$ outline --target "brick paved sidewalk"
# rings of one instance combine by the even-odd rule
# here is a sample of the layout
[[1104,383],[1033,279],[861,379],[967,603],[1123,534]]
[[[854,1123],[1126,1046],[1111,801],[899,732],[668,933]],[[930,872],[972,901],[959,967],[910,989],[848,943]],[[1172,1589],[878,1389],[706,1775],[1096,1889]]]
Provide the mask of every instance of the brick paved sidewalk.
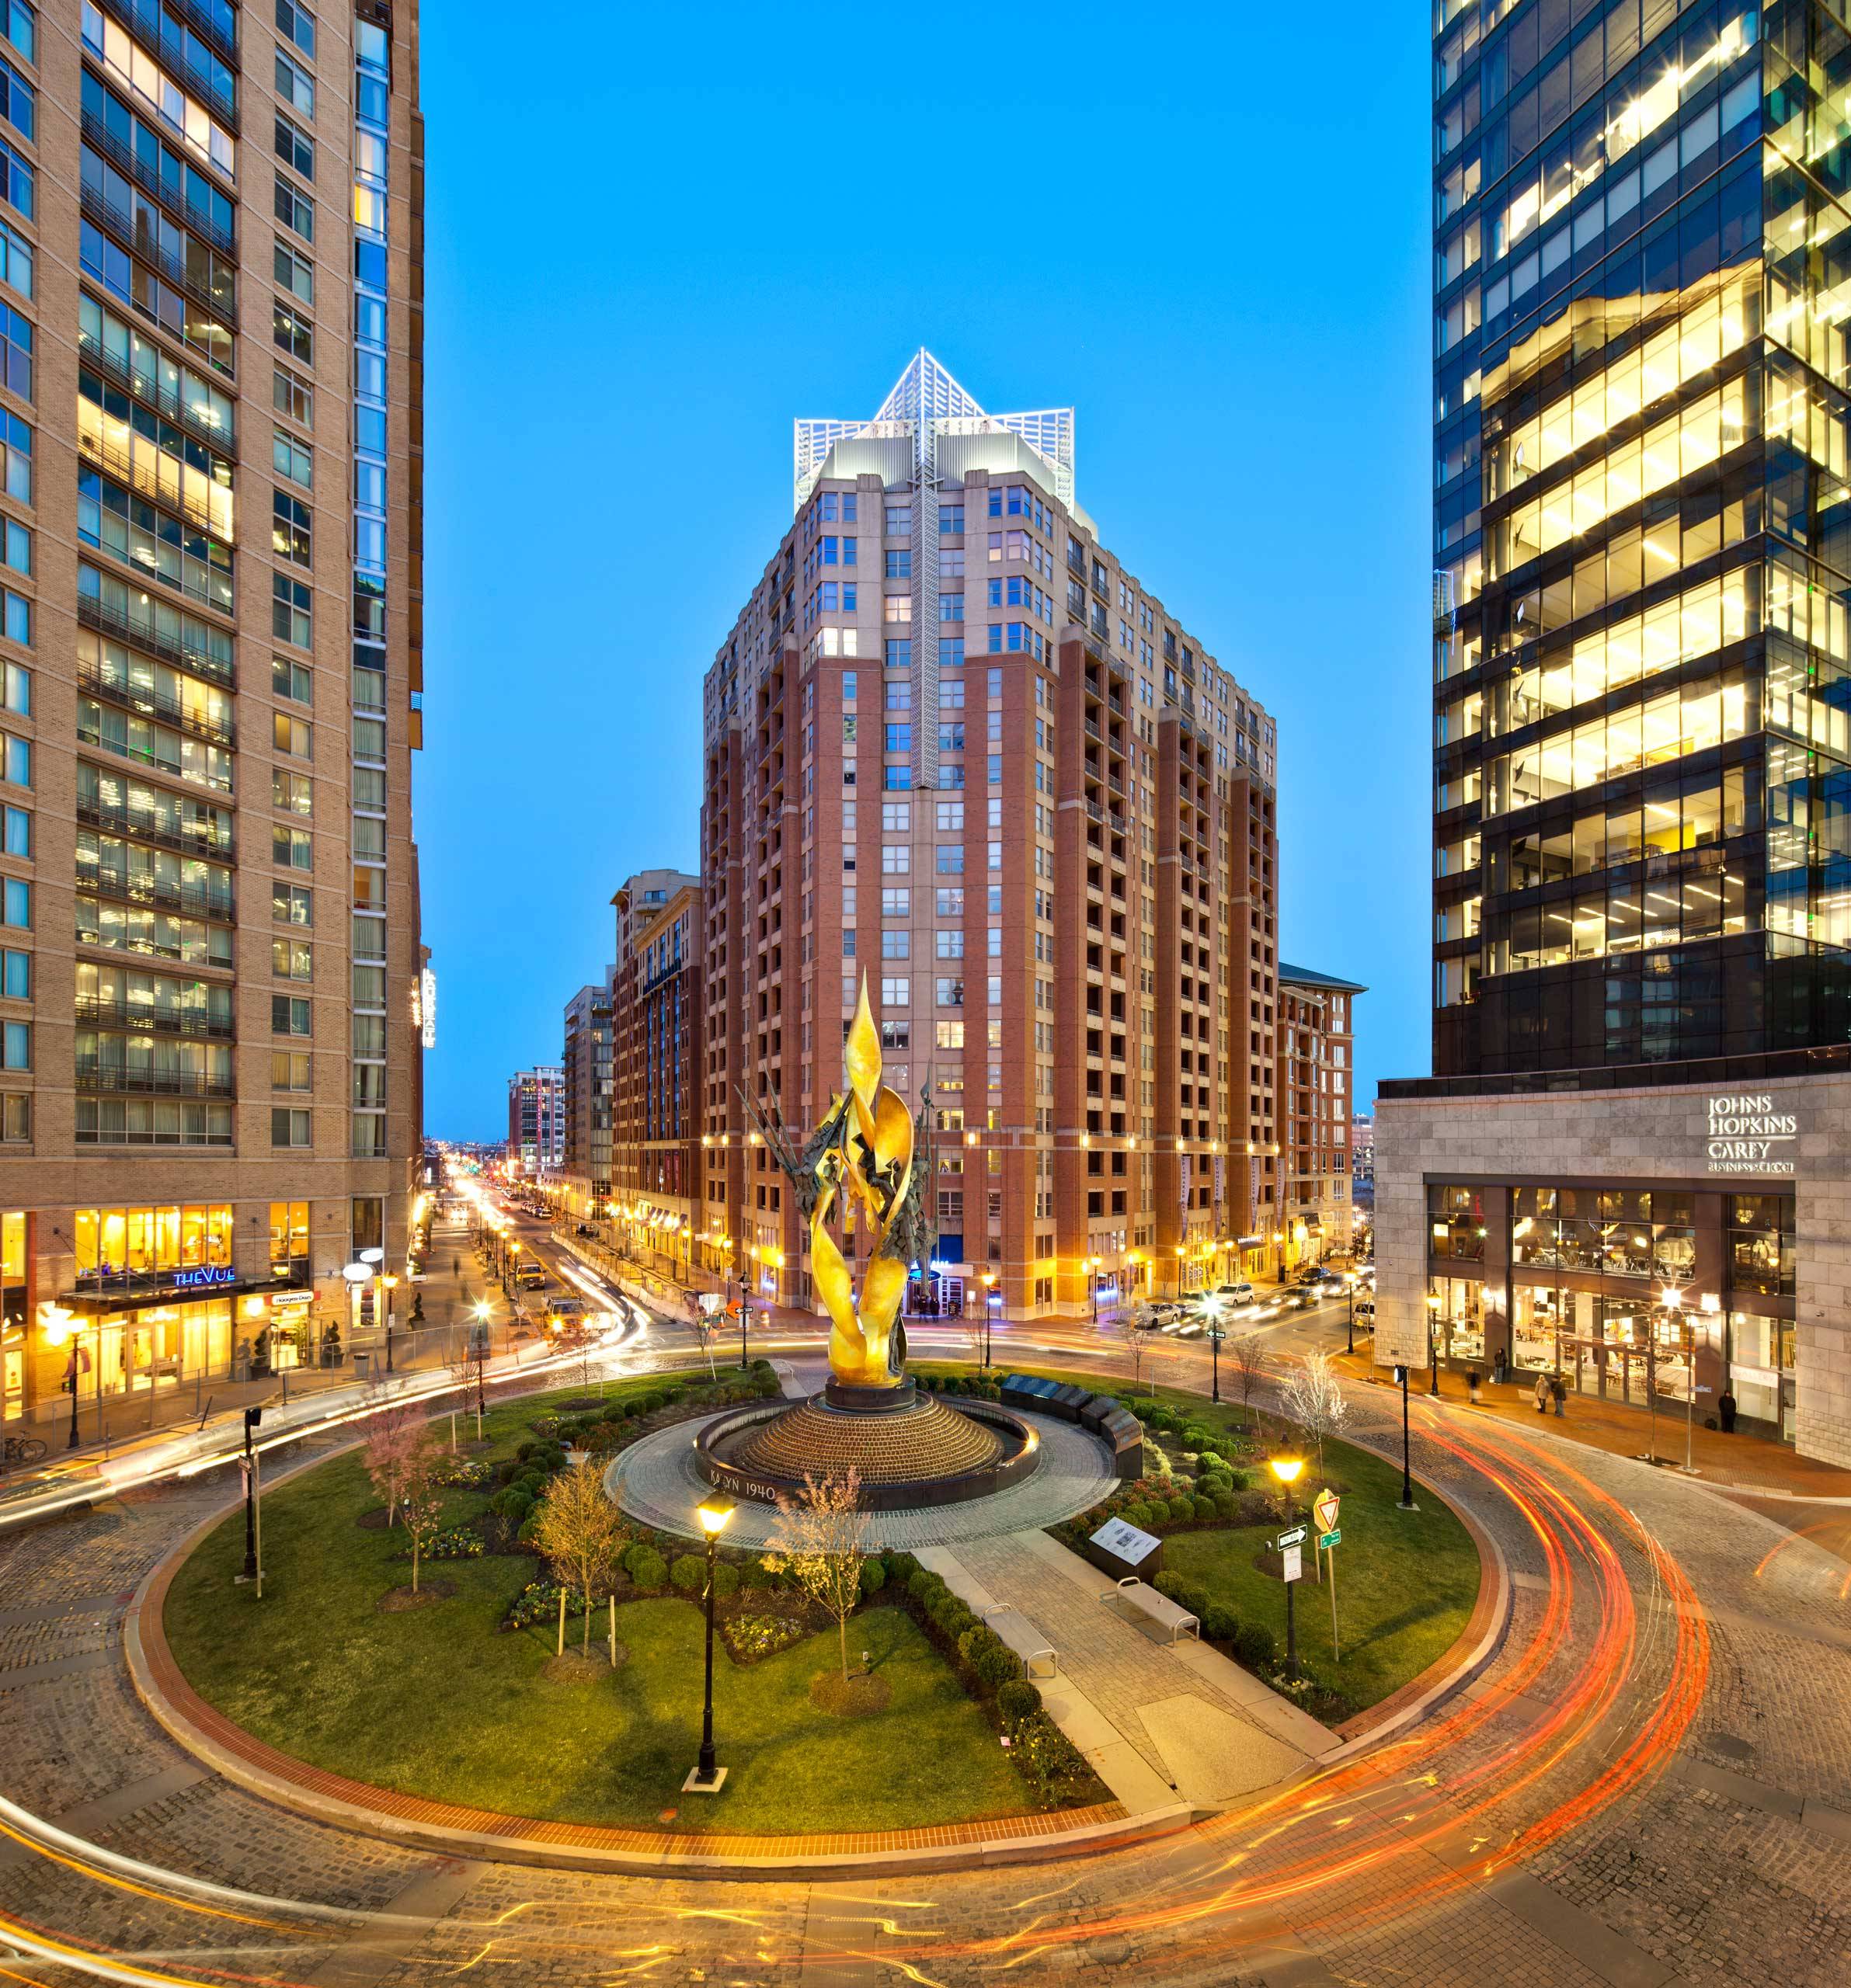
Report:
[[[1851,1472],[1802,1456],[1783,1444],[1743,1433],[1727,1435],[1703,1427],[1700,1416],[1692,1434],[1692,1454],[1697,1473],[1712,1489],[1800,1498],[1851,1498]],[[1548,1434],[1620,1455],[1643,1456],[1651,1439],[1651,1418],[1644,1410],[1570,1393],[1562,1416],[1538,1416],[1533,1404],[1533,1378],[1524,1384],[1480,1385],[1480,1399],[1472,1412],[1546,1430]],[[1660,1461],[1682,1467],[1687,1433],[1682,1413],[1661,1409],[1656,1423],[1656,1449]],[[1355,1380],[1392,1390],[1386,1368],[1378,1368],[1361,1353],[1335,1357],[1337,1369]],[[1442,1370],[1439,1377],[1440,1399],[1451,1405],[1467,1404],[1469,1392],[1463,1378]],[[1429,1399],[1431,1369],[1421,1367],[1411,1375],[1410,1394],[1416,1401]]]

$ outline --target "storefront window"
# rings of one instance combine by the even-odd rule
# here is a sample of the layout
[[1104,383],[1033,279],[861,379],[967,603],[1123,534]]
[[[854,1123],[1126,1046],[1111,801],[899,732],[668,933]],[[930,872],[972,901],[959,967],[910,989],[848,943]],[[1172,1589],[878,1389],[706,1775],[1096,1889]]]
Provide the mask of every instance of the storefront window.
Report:
[[1439,1300],[1437,1308],[1430,1306],[1441,1357],[1458,1362],[1481,1363],[1485,1354],[1482,1309],[1482,1284],[1476,1280],[1439,1277],[1430,1281],[1429,1294]]
[[1552,1373],[1556,1368],[1559,1311],[1554,1288],[1515,1285],[1512,1295],[1512,1365],[1516,1370]]
[[309,1266],[309,1204],[306,1201],[273,1202],[270,1205],[270,1260],[273,1276],[307,1275]]
[[229,1204],[175,1207],[76,1210],[75,1216],[76,1269],[79,1282],[145,1278],[153,1281],[177,1270],[206,1264],[228,1267],[231,1260],[232,1213]]
[[1771,1295],[1791,1295],[1795,1289],[1794,1201],[1791,1195],[1734,1195],[1728,1200],[1727,1251],[1731,1289]]
[[1435,1183],[1428,1187],[1429,1254],[1435,1258],[1476,1262],[1483,1259],[1484,1225],[1482,1190],[1476,1187]]

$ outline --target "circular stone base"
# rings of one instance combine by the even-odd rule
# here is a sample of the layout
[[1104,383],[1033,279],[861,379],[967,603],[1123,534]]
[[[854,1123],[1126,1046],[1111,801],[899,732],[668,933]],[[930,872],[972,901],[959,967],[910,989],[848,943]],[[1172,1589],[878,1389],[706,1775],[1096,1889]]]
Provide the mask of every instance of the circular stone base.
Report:
[[[1102,1500],[1116,1485],[1111,1453],[1085,1428],[1035,1414],[1018,1416],[1039,1440],[1039,1466],[1031,1477],[990,1496],[944,1507],[872,1511],[868,1516],[871,1548],[901,1551],[1042,1528],[1074,1516]],[[614,1457],[604,1477],[607,1493],[633,1520],[659,1531],[698,1541],[702,1537],[694,1512],[712,1489],[701,1472],[695,1444],[718,1416],[678,1424],[645,1437]],[[728,1545],[750,1549],[766,1547],[778,1533],[780,1518],[774,1506],[738,1503],[726,1534]]]
[[819,1476],[857,1471],[865,1502],[906,1506],[941,1502],[965,1485],[980,1496],[1003,1465],[1028,1448],[1016,1428],[960,1413],[930,1394],[871,1409],[844,1406],[828,1393],[788,1405],[770,1416],[756,1415],[733,1430],[717,1429],[712,1442],[701,1444],[716,1482],[724,1472],[781,1489],[802,1487],[807,1473]]

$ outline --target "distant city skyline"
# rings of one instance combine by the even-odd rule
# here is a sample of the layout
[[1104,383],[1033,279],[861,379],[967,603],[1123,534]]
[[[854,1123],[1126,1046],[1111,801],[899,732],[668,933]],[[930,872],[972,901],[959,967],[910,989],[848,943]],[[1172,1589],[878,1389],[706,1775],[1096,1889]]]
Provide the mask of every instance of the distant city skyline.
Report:
[[[559,187],[656,184],[661,158],[677,171],[633,210],[566,199],[538,210],[517,188],[456,169],[466,134],[496,113],[463,5],[460,30],[426,48],[425,96],[431,127],[430,693],[418,829],[426,860],[425,922],[443,999],[426,1124],[433,1134],[492,1136],[505,1112],[504,1074],[561,1055],[561,1010],[610,956],[609,897],[632,871],[698,854],[701,677],[786,521],[792,422],[818,411],[876,404],[908,355],[926,344],[1001,406],[1073,405],[1080,491],[1101,493],[1100,529],[1133,566],[1159,572],[1178,610],[1279,719],[1282,951],[1363,982],[1357,1100],[1366,1109],[1378,1076],[1427,1069],[1427,162],[1421,120],[1407,113],[1427,87],[1418,31],[1359,10],[1344,24],[1378,82],[1338,149],[1306,152],[1296,113],[1267,79],[1284,71],[1297,38],[1282,19],[1241,21],[1187,9],[1119,48],[1115,16],[1084,7],[1071,25],[1114,60],[1068,78],[1073,113],[1163,146],[1106,147],[1070,179],[1056,150],[1010,167],[1055,206],[1086,214],[1085,251],[1042,263],[1011,225],[966,238],[955,272],[925,252],[916,219],[854,231],[819,254],[780,223],[783,195],[757,149],[801,86],[797,50],[743,9],[703,24],[700,146],[684,142],[694,100],[676,84],[608,82],[596,64],[562,64],[535,80],[530,166]],[[1038,36],[983,16],[986,65],[966,82],[974,111],[1007,109],[1042,58]],[[641,27],[622,78],[677,78],[695,64],[687,31],[669,21]],[[901,20],[852,17],[896,115],[907,115]],[[518,380],[507,454],[477,477],[482,381]],[[498,283],[482,268],[488,243],[520,237],[535,276]],[[517,560],[483,559],[513,518],[545,520]],[[1335,214],[1340,252],[1306,259],[1304,217]],[[974,183],[1002,169],[976,146],[961,171]],[[928,209],[956,176],[941,147]],[[808,33],[826,41],[838,10],[819,9]]]

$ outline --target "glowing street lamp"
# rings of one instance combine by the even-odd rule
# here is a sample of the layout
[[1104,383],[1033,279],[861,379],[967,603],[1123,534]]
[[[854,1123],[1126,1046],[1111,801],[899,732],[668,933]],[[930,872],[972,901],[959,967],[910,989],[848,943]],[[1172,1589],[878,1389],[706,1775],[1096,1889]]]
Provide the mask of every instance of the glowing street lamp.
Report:
[[732,1501],[716,1495],[703,1500],[696,1513],[706,1541],[706,1616],[705,1692],[702,1738],[697,1767],[684,1784],[684,1792],[717,1792],[725,1779],[725,1771],[717,1767],[714,1736],[714,1705],[713,1702],[715,1556],[718,1540],[735,1514]]
[[[1268,1465],[1281,1486],[1285,1499],[1286,1528],[1289,1529],[1295,1517],[1295,1505],[1292,1489],[1304,1468],[1304,1459],[1298,1455],[1284,1455],[1268,1459]],[[1286,1593],[1287,1676],[1295,1677],[1298,1673],[1296,1652],[1296,1634],[1293,1604],[1294,1582],[1285,1583]]]

